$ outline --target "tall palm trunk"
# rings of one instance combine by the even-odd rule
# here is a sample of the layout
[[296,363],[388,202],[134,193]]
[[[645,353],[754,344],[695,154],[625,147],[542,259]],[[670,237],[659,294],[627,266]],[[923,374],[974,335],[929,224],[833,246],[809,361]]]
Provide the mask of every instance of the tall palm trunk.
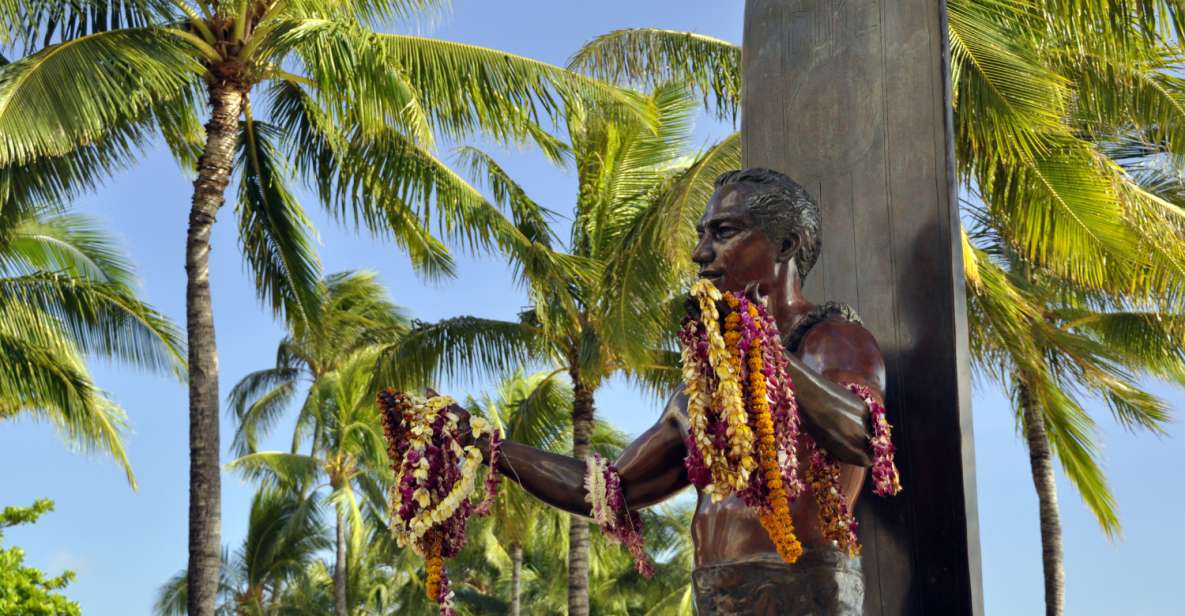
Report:
[[520,616],[521,610],[520,598],[521,592],[521,573],[524,555],[522,545],[516,541],[512,547],[511,555],[512,557],[511,604],[510,605],[509,616]]
[[1027,385],[1022,380],[1019,385],[1018,394],[1030,456],[1031,471],[1039,502],[1040,525],[1045,588],[1046,616],[1062,616],[1064,608],[1064,573],[1060,521],[1054,472],[1044,417],[1039,407],[1033,399]]
[[337,512],[336,539],[336,557],[334,569],[334,590],[335,616],[348,616],[347,597],[347,584],[348,578],[346,544],[345,513],[339,508]]
[[[569,541],[569,563],[568,616],[589,616],[589,524],[586,517],[570,514]],[[573,424],[573,457],[583,461],[590,453],[589,447],[593,430],[595,410],[593,392],[582,380],[577,362],[576,353],[572,353],[572,359],[569,371],[573,385],[574,397],[572,420]]]
[[218,80],[209,86],[211,117],[206,125],[207,139],[198,167],[190,213],[186,248],[189,411],[190,471],[188,594],[187,606],[189,616],[215,616],[220,564],[220,464],[218,367],[208,267],[211,232],[229,180],[244,99],[243,87]]

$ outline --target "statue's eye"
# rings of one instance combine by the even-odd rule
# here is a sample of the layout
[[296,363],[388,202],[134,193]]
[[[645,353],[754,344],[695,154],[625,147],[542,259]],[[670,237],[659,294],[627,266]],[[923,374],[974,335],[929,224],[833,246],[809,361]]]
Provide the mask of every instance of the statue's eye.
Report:
[[738,229],[731,227],[720,227],[716,229],[715,234],[718,239],[727,239],[736,235],[739,231]]

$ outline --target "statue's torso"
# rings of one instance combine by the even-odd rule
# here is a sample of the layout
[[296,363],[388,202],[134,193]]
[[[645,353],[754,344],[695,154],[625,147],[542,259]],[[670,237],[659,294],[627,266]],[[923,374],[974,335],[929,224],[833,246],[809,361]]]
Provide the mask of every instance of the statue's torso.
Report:
[[[755,558],[777,557],[775,548],[758,518],[757,512],[747,507],[739,497],[733,495],[715,503],[702,493],[697,493],[698,501],[692,525],[692,535],[695,548],[696,567]],[[808,492],[798,497],[790,507],[796,534],[805,548],[826,548],[832,545],[822,534],[818,518],[818,508],[813,495]],[[798,344],[813,325],[829,318],[837,318],[859,322],[846,306],[830,303],[818,307],[816,315],[805,320],[786,338],[787,351],[798,355]],[[866,473],[863,467],[841,464],[841,488],[848,502],[853,508],[861,490]],[[681,417],[687,418],[687,398],[680,393],[672,401]],[[686,443],[688,426],[685,420],[680,422],[680,429]]]
[[[738,496],[731,495],[714,504],[710,498],[698,491],[696,511],[693,518],[692,529],[696,566],[736,561],[769,554],[776,556],[774,545],[761,525],[756,511],[746,506]],[[829,546],[831,542],[823,537],[818,519],[818,510],[813,494],[807,493],[797,498],[790,508],[798,539],[808,548]],[[862,487],[866,469],[841,463],[841,484],[845,497],[853,507]],[[683,406],[685,414],[685,400],[681,400]]]

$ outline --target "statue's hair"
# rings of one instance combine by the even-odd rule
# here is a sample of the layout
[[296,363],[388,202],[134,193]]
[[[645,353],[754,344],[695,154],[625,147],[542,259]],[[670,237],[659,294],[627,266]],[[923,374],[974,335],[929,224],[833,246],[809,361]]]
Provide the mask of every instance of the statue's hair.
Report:
[[817,261],[821,250],[820,225],[820,211],[816,202],[802,186],[784,174],[766,168],[749,168],[722,173],[714,182],[717,189],[733,185],[742,185],[749,190],[745,198],[745,205],[755,221],[763,230],[774,245],[780,247],[784,241],[794,236],[799,242],[795,257],[800,277],[804,279]]

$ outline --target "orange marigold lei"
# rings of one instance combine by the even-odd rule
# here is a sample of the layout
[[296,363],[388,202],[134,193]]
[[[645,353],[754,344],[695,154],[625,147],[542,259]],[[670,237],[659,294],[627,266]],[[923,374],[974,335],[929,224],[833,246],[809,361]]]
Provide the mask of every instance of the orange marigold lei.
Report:
[[[815,497],[824,536],[852,555],[860,553],[855,520],[840,486],[840,465],[807,434],[800,434],[796,401],[777,325],[764,306],[740,295],[721,293],[708,281],[699,281],[692,290],[696,315],[687,318],[681,331],[684,383],[688,399],[689,431],[686,464],[690,481],[715,502],[735,492],[749,507],[754,507],[779,554],[787,563],[795,563],[803,549],[795,534],[789,506],[797,496],[809,490]],[[867,389],[854,384],[848,388],[865,400],[873,415],[874,492],[887,496],[901,490],[884,410]],[[799,461],[805,462],[800,479]]]
[[427,596],[432,600],[436,601],[441,594],[442,582],[444,575],[444,560],[442,556],[442,543],[439,537],[435,537],[429,544],[426,556],[426,579],[425,586]]
[[[759,462],[768,492],[766,504],[760,514],[760,520],[780,556],[788,563],[795,563],[802,553],[802,547],[795,534],[793,522],[789,509],[790,497],[783,482],[782,470],[779,464],[775,431],[770,409],[763,357],[763,339],[757,335],[750,343],[748,351],[748,369],[750,389],[750,410],[756,426],[758,441]],[[760,319],[759,310],[751,303],[747,304],[748,315],[755,323]],[[729,294],[729,303],[735,312],[739,306],[739,300]]]

